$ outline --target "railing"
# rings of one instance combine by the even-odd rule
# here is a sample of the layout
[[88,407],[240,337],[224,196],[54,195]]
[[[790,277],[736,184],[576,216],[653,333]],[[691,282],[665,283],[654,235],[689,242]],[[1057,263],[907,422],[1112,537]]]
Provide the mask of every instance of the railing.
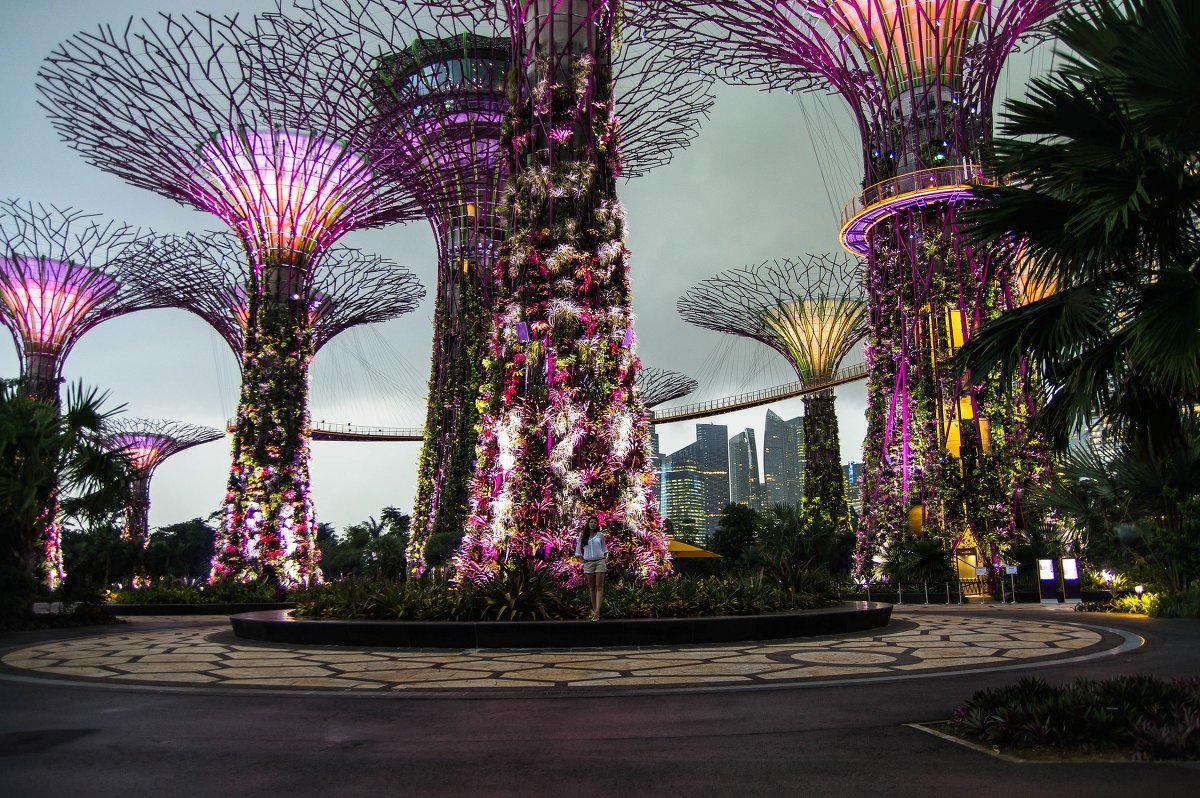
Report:
[[866,378],[868,370],[866,362],[839,369],[829,379],[807,383],[796,382],[765,389],[678,407],[651,411],[651,424],[675,423],[749,408],[817,392]]
[[936,167],[912,172],[884,180],[870,186],[847,202],[841,214],[840,226],[844,230],[854,217],[878,205],[909,195],[915,195],[935,190],[968,185],[999,186],[1003,184],[1003,179],[984,167],[972,164],[961,164],[952,166]]
[[423,441],[423,429],[416,428],[371,427],[348,424],[343,425],[329,424],[323,423],[314,424],[310,429],[312,440],[321,441],[354,440],[359,441]]
[[[418,428],[372,427],[349,424],[340,425],[321,422],[310,427],[309,434],[313,441],[354,441],[358,442],[385,441],[405,441],[418,442],[424,439],[423,430]],[[228,419],[226,431],[233,432],[236,425],[235,419]]]

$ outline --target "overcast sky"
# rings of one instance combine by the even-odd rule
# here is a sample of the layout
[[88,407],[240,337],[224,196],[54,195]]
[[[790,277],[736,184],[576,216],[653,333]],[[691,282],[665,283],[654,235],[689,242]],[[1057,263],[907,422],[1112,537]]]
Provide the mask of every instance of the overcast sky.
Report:
[[[701,381],[698,391],[680,402],[699,401],[792,381],[794,376],[784,359],[763,345],[693,327],[678,318],[674,302],[691,284],[724,270],[779,257],[837,251],[837,215],[861,178],[855,133],[838,97],[767,94],[744,88],[718,87],[717,105],[697,140],[670,164],[619,188],[629,213],[631,268],[640,352],[644,364],[679,370]],[[165,233],[222,229],[218,219],[125,183],[91,166],[61,142],[36,103],[35,76],[40,62],[61,39],[103,23],[122,27],[130,17],[200,9],[214,13],[250,12],[274,5],[243,0],[0,0],[0,108],[0,196],[82,209]],[[76,346],[65,364],[65,379],[102,387],[133,416],[171,419],[222,427],[235,411],[238,383],[236,362],[224,341],[201,320],[180,310],[158,310],[123,316],[93,329]],[[345,333],[316,355],[311,374],[313,420],[378,426],[421,427],[432,331],[432,302],[403,319]],[[313,494],[319,520],[344,527],[389,506],[412,507],[418,443],[315,443],[312,461]],[[177,454],[159,467],[152,484],[151,527],[209,514],[222,504],[230,454],[228,438]],[[416,273],[432,296],[435,280],[435,245],[427,223],[353,233],[342,241],[395,259]],[[837,390],[843,461],[861,460],[866,392],[861,382]],[[1050,62],[1049,47],[1014,59],[1000,93],[1018,95],[1029,74]],[[730,434],[753,426],[761,444],[765,407],[708,419],[729,426]],[[672,452],[695,439],[690,422],[658,427],[663,452]],[[17,376],[19,369],[14,347],[0,345],[0,376]],[[785,419],[802,413],[802,399],[770,406]]]

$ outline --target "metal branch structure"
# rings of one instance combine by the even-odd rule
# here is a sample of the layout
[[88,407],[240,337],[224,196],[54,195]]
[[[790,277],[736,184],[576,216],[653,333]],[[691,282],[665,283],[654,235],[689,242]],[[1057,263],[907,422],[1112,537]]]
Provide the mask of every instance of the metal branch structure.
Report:
[[[75,343],[88,331],[109,318],[153,306],[155,302],[125,279],[132,262],[129,254],[150,235],[125,225],[101,220],[98,216],[77,210],[11,200],[0,200],[0,319],[12,334],[20,360],[22,390],[31,398],[59,407],[62,365]],[[48,586],[57,588],[64,576],[56,503],[53,492],[44,510],[46,529],[42,545],[42,572]]]
[[681,398],[695,391],[699,385],[695,379],[674,370],[650,367],[643,367],[637,372],[636,380],[637,396],[646,408],[653,408],[670,401]]
[[[638,30],[634,13],[589,0],[542,0],[538,2],[469,2],[458,8],[423,2],[411,4],[414,12],[448,14],[460,31],[476,31],[489,40],[506,37],[508,72],[504,121],[497,145],[506,177],[499,209],[506,238],[481,289],[490,309],[482,357],[485,371],[477,404],[480,420],[466,534],[454,566],[460,580],[489,581],[512,559],[525,560],[565,584],[581,580],[581,565],[571,556],[577,531],[587,515],[596,514],[609,536],[613,567],[638,579],[652,580],[669,567],[665,539],[651,489],[648,415],[634,388],[638,368],[629,299],[624,211],[616,196],[616,179],[666,161],[672,150],[688,142],[711,101],[707,77],[688,74],[681,64],[656,56],[653,42],[615,48],[614,23],[627,33]],[[638,165],[626,168],[617,111],[624,95],[630,98],[630,137]],[[410,112],[408,124],[397,129],[420,126]],[[395,107],[425,108],[412,100]],[[414,61],[422,48],[409,46]]]
[[[507,19],[489,2],[448,10],[440,4],[378,0],[312,0],[299,4],[312,23],[346,30],[354,50],[363,52],[376,104],[384,120],[379,149],[372,159],[421,199],[439,245],[438,287],[425,440],[420,458],[409,561],[421,572],[424,546],[432,535],[462,533],[468,517],[468,485],[475,454],[481,356],[493,309],[492,282],[506,224],[499,207],[509,160],[501,146],[501,132],[510,101],[505,86],[512,58]],[[625,177],[640,175],[669,160],[674,150],[689,143],[712,101],[711,80],[661,60],[661,49],[641,38],[622,49],[613,66],[619,81],[614,105],[624,132],[622,166]]]
[[970,335],[1013,304],[1012,251],[971,245],[956,218],[962,208],[978,203],[977,188],[1001,181],[985,167],[991,134],[993,98],[1003,62],[1020,43],[1037,37],[1061,0],[723,0],[701,3],[667,0],[659,5],[658,25],[677,36],[677,47],[691,62],[707,65],[731,81],[773,88],[832,91],[846,99],[861,134],[865,189],[843,211],[841,237],[845,248],[865,258],[870,330],[865,354],[870,368],[863,519],[856,565],[860,572],[871,571],[876,553],[903,535],[921,531],[942,537],[966,565],[996,565],[999,543],[1014,536],[1024,525],[1021,495],[1042,470],[1040,447],[1027,430],[1028,390],[982,374],[955,380],[948,361]]
[[172,421],[118,418],[106,423],[102,437],[105,448],[123,453],[132,464],[135,477],[126,514],[126,536],[139,542],[144,550],[149,539],[150,482],[157,467],[163,460],[186,449],[220,439],[224,433],[213,428]]
[[[812,255],[797,259],[784,259],[726,272],[692,286],[677,302],[677,309],[686,321],[708,329],[753,338],[773,348],[786,358],[803,384],[829,383],[847,355],[867,335],[867,307],[856,260],[846,256]],[[840,438],[832,388],[804,395],[804,425],[806,456],[804,483],[805,498],[824,508],[839,526],[848,520],[841,460]]]
[[[209,232],[159,238],[150,243],[144,257],[138,259],[132,273],[137,283],[163,307],[177,307],[201,317],[227,342],[241,366],[249,319],[249,305],[245,287],[250,281],[250,272],[240,241],[229,232]],[[334,337],[353,327],[390,320],[416,310],[425,293],[417,278],[408,269],[382,257],[339,245],[328,250],[314,269],[306,324],[311,331],[313,356]]]
[[233,441],[233,456],[223,525],[211,573],[214,580],[270,579],[281,585],[306,585],[320,580],[309,480],[307,365],[315,344],[308,319],[314,291],[314,269],[331,246],[348,231],[418,218],[421,210],[411,195],[382,172],[374,171],[368,154],[377,126],[353,57],[339,37],[283,16],[220,17],[166,14],[77,34],[56,47],[37,74],[42,103],[60,136],[94,165],[129,182],[220,217],[239,237],[249,258],[248,324],[242,361],[243,381]]

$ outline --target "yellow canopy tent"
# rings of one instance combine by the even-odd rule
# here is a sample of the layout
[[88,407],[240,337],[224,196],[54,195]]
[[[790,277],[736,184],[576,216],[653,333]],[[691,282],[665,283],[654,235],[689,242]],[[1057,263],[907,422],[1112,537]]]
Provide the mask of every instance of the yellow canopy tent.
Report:
[[672,557],[676,559],[697,558],[720,558],[720,555],[710,551],[671,539],[669,539],[669,552]]

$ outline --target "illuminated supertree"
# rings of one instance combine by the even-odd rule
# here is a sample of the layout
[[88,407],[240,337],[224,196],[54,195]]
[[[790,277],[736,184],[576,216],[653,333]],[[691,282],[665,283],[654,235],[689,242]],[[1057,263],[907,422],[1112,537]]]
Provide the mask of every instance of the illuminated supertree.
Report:
[[650,367],[642,367],[638,372],[636,379],[636,394],[646,408],[652,408],[669,401],[683,397],[695,391],[698,386],[697,380],[672,370]]
[[[112,223],[74,209],[64,209],[0,199],[0,319],[11,332],[19,354],[22,388],[29,397],[60,407],[61,368],[73,345],[89,330],[109,318],[153,306],[154,302],[126,279],[126,272],[134,261],[128,255],[146,237],[128,226]],[[42,566],[48,586],[56,587],[64,577],[57,521],[57,501],[52,498],[44,510],[46,527]]]
[[[775,261],[724,273],[693,286],[677,301],[677,309],[685,320],[708,329],[753,338],[773,348],[787,359],[801,382],[813,385],[829,382],[848,353],[866,336],[867,306],[857,269],[858,263],[848,257],[827,255]],[[844,480],[841,464],[840,439],[832,387],[803,395],[806,462],[804,477],[805,498],[828,510],[837,524],[847,522]]]
[[[669,568],[666,543],[652,492],[648,413],[634,390],[638,368],[629,292],[624,210],[616,198],[616,181],[625,170],[615,102],[621,96],[638,97],[627,113],[644,125],[639,169],[668,160],[673,149],[689,141],[710,100],[706,78],[691,73],[640,37],[635,11],[589,0],[512,1],[503,3],[475,2],[446,12],[461,20],[461,29],[484,29],[508,36],[507,110],[499,142],[507,175],[500,210],[506,236],[487,284],[492,310],[484,351],[476,466],[470,488],[470,520],[455,567],[460,578],[484,582],[497,574],[503,561],[523,560],[567,583],[579,579],[579,564],[569,561],[577,530],[587,515],[597,514],[611,541],[610,560],[617,570],[650,581]],[[615,56],[614,23],[618,23],[630,48]],[[626,77],[620,63],[640,52],[643,62]]]
[[[493,310],[492,282],[505,224],[498,207],[510,162],[501,146],[501,130],[510,103],[504,84],[512,61],[511,40],[503,18],[489,4],[448,12],[437,4],[378,0],[343,0],[310,4],[304,8],[313,22],[339,25],[350,34],[354,48],[370,60],[366,67],[386,127],[374,163],[391,172],[422,201],[439,243],[439,279],[425,441],[420,460],[409,561],[420,571],[425,542],[435,533],[463,531],[468,515],[468,484],[475,455],[481,358]],[[635,39],[617,55],[613,70],[617,75],[616,114],[622,121],[624,177],[639,175],[668,160],[671,152],[691,139],[695,118],[708,107],[710,80],[667,68],[651,43]]]
[[969,547],[968,534],[994,563],[997,543],[1022,526],[1022,489],[1040,473],[1040,447],[1025,430],[1028,407],[1020,390],[983,374],[957,381],[947,361],[969,336],[1012,304],[1012,251],[971,245],[961,231],[957,212],[978,201],[975,187],[998,182],[986,168],[995,87],[1005,58],[1054,12],[1060,0],[764,0],[694,3],[670,0],[660,4],[660,23],[679,36],[679,49],[733,81],[792,90],[834,90],[848,102],[861,135],[865,190],[846,206],[841,233],[844,246],[867,259],[869,399],[865,458],[864,523],[858,555],[858,570],[868,571],[877,548],[917,529],[940,535],[955,547]]
[[138,541],[144,550],[149,538],[150,482],[155,470],[163,460],[183,450],[219,439],[224,433],[213,428],[171,421],[118,418],[106,423],[103,438],[105,448],[121,451],[131,462],[135,475],[126,516],[125,537]]
[[[44,105],[61,137],[97,166],[134,184],[221,217],[242,240],[250,266],[247,333],[242,360],[243,381],[233,438],[233,455],[222,538],[214,560],[213,579],[268,579],[287,586],[319,581],[306,435],[309,424],[306,366],[315,344],[310,324],[314,270],[327,250],[347,231],[411,219],[420,212],[409,195],[383,173],[376,173],[366,155],[376,126],[363,99],[362,77],[339,39],[315,27],[270,14],[243,25],[237,18],[166,15],[72,36],[46,59],[37,79]],[[287,82],[272,81],[269,76],[287,73]]]

